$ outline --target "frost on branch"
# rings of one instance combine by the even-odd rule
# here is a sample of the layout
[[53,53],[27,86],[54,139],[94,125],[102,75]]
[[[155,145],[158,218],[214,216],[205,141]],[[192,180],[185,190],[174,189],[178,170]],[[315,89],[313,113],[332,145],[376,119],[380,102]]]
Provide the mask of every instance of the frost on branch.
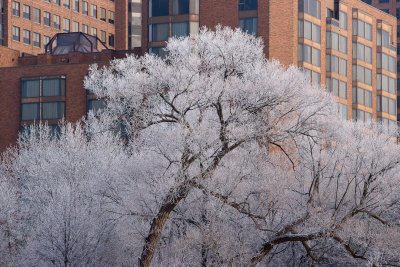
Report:
[[[26,223],[29,237],[21,244],[25,262],[49,265],[52,259],[65,264],[65,254],[69,261],[77,262],[92,259],[88,264],[157,266],[182,265],[192,266],[255,265],[259,263],[275,266],[322,264],[349,265],[374,265],[399,264],[399,158],[399,146],[375,125],[365,125],[338,121],[335,100],[319,88],[313,88],[301,72],[294,67],[285,68],[264,58],[261,40],[230,28],[217,28],[216,33],[203,29],[198,36],[168,41],[166,61],[150,55],[113,61],[110,67],[99,69],[93,65],[84,85],[108,102],[102,113],[74,125],[63,126],[59,140],[47,138],[44,131],[21,141],[18,151],[9,152],[12,159],[3,163],[2,177],[12,176],[23,181],[23,191],[30,199],[19,205],[29,205],[35,212],[29,216],[34,223]],[[126,130],[127,139],[119,140],[112,129],[122,122]],[[60,232],[68,232],[78,250],[71,251]],[[48,254],[60,247],[64,253]]]

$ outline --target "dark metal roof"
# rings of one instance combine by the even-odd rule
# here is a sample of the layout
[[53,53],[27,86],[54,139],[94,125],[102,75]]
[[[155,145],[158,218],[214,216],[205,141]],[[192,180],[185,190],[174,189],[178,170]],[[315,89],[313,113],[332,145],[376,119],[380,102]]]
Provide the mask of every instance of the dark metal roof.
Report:
[[57,33],[50,41],[45,47],[45,50],[47,54],[59,55],[66,54],[77,51],[78,52],[87,53],[98,52],[98,43],[106,49],[108,49],[106,45],[100,40],[96,37],[80,32],[73,32],[71,33]]

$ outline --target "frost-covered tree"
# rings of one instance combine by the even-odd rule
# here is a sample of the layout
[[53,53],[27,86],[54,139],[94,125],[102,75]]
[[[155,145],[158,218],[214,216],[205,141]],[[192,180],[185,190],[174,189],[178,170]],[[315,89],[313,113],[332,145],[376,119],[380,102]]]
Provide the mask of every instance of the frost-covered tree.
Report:
[[[149,55],[113,61],[109,67],[100,69],[93,65],[85,83],[86,87],[107,101],[104,111],[75,125],[62,126],[59,139],[52,138],[45,126],[36,133],[22,138],[17,149],[9,152],[0,167],[0,177],[12,190],[0,192],[0,206],[9,211],[0,217],[3,222],[18,220],[22,226],[12,232],[18,245],[9,258],[21,265],[60,265],[172,266],[176,265],[193,266],[254,266],[260,263],[276,266],[321,264],[346,265],[398,265],[400,252],[399,202],[400,198],[400,148],[388,133],[375,124],[364,125],[338,120],[335,100],[320,88],[313,88],[301,71],[294,67],[285,68],[277,62],[269,62],[263,56],[261,40],[237,30],[217,28],[216,33],[203,29],[197,36],[170,40],[167,46],[167,59]],[[123,139],[114,133],[123,128]],[[8,228],[0,225],[1,233],[7,233]],[[15,196],[6,201],[5,192]]]

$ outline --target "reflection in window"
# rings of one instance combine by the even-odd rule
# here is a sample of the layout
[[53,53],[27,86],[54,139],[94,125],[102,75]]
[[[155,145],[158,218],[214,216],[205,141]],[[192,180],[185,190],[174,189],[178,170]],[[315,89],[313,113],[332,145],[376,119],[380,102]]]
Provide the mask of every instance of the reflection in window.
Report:
[[392,94],[396,94],[396,80],[383,74],[379,74],[378,72],[377,77],[377,86],[376,84],[377,90],[380,90],[392,93]]
[[347,83],[336,79],[335,78],[327,77],[326,80],[326,89],[334,95],[340,97],[344,99],[347,99]]
[[164,48],[166,47],[151,47],[153,48],[149,48],[149,54],[153,54],[158,56],[164,59],[167,55],[167,51]]
[[353,29],[352,34],[366,39],[372,41],[372,25],[361,20],[355,19],[354,18],[352,22],[353,24]]
[[372,120],[372,114],[368,112],[362,110],[356,109],[352,109],[352,119],[355,121],[367,122],[371,122]]
[[88,111],[93,111],[95,113],[100,112],[100,111],[105,109],[106,105],[104,99],[95,99],[91,100],[88,100]]
[[239,19],[239,26],[243,31],[248,33],[249,34],[256,35],[257,33],[257,18],[255,17],[251,18],[247,18]]
[[39,97],[40,95],[40,81],[38,80],[25,80],[27,81],[22,81],[22,98],[35,97]]
[[189,1],[187,0],[172,0],[172,11],[173,15],[188,14],[189,14]]

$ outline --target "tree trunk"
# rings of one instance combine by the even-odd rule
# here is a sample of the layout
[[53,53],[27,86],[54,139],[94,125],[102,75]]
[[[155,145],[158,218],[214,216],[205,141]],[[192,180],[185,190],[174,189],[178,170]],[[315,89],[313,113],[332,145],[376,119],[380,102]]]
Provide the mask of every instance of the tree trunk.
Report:
[[186,184],[181,186],[178,190],[174,190],[169,193],[163,203],[156,217],[152,221],[148,236],[146,237],[145,242],[141,256],[139,260],[139,267],[149,267],[153,257],[160,237],[165,224],[169,216],[172,211],[187,194],[191,187]]

